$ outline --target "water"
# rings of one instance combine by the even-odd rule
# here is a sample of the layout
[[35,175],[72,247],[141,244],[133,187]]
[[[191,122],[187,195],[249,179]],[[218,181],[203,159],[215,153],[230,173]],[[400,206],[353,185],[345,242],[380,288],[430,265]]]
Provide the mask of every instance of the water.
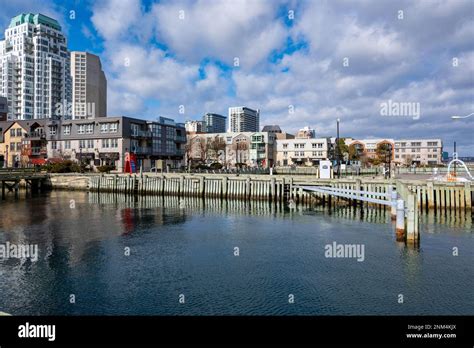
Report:
[[[378,314],[409,315],[474,314],[474,242],[471,214],[423,215],[421,225],[421,247],[415,248],[396,241],[388,213],[382,209],[366,209],[363,213],[348,207],[340,207],[330,212],[321,207],[302,207],[292,210],[264,202],[249,202],[151,197],[134,199],[130,197],[78,192],[54,192],[30,198],[0,202],[0,242],[39,244],[39,258],[37,262],[16,259],[0,260],[0,310],[16,315],[322,315],[359,315]],[[325,258],[324,246],[333,242],[363,244],[365,248],[365,261],[359,262],[353,258]],[[184,294],[185,304],[179,304],[179,294]],[[454,247],[459,247],[459,256],[452,256]],[[69,303],[71,293],[75,295],[76,304]],[[403,294],[403,304],[398,303],[399,294]],[[289,303],[289,294],[294,295],[294,303]],[[130,248],[130,256],[125,255],[125,248]],[[235,247],[239,248],[239,256],[234,255]]]

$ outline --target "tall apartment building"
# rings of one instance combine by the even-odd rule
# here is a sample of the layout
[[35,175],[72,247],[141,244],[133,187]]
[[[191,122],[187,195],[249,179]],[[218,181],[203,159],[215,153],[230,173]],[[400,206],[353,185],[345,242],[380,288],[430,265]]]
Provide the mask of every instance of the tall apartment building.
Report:
[[72,99],[70,67],[70,57],[67,47],[67,41],[62,32],[61,27],[56,20],[41,14],[23,13],[11,19],[10,25],[5,31],[5,39],[0,42],[0,95],[7,97],[8,103],[8,120],[21,120],[51,118],[58,117],[58,105],[69,105]]
[[72,93],[72,119],[81,119],[103,117],[107,116],[107,81],[104,73],[102,69],[100,58],[93,54],[86,52],[72,51],[71,57]]
[[243,106],[241,107],[230,107],[228,110],[228,132],[258,132],[260,127],[259,126],[259,116],[260,112],[259,109],[255,110]]
[[204,131],[208,133],[225,133],[226,131],[226,117],[222,115],[213,113],[206,113],[203,117],[202,121],[205,129]]

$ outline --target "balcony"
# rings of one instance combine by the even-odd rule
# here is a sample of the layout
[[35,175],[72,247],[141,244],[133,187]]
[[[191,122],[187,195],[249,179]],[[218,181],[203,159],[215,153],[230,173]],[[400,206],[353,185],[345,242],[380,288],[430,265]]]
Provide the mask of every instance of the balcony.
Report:
[[132,137],[136,137],[145,138],[152,137],[152,132],[150,131],[136,130],[132,130],[131,135]]
[[133,152],[136,154],[147,155],[152,153],[152,148],[150,147],[135,147]]
[[25,134],[25,138],[28,138],[30,140],[39,140],[46,139],[46,134],[42,132],[30,132]]

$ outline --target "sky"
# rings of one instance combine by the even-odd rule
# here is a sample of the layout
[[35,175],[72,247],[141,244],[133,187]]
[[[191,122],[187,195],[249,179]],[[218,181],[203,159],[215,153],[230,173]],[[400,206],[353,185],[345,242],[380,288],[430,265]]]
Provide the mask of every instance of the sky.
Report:
[[260,125],[277,124],[285,131],[292,133],[305,126],[316,129],[317,136],[335,136],[336,120],[340,118],[340,136],[358,138],[442,138],[446,151],[452,152],[452,144],[456,140],[459,156],[474,156],[474,117],[453,122],[451,115],[466,115],[474,112],[474,0],[359,0],[304,1],[284,0],[68,0],[0,0],[0,28],[7,28],[10,18],[22,12],[42,13],[59,20],[68,39],[69,49],[88,51],[99,55],[108,81],[108,116],[130,116],[149,119],[165,116],[182,122],[201,118],[206,111],[226,115],[229,106],[245,106],[261,111]]

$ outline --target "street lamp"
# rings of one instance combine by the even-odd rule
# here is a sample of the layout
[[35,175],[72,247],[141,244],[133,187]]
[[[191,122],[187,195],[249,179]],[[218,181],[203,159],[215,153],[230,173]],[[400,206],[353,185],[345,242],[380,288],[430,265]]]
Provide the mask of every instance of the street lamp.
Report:
[[340,177],[340,164],[339,147],[339,128],[340,118],[337,118],[337,130],[336,147],[336,151],[337,169],[337,175],[339,179]]
[[474,113],[470,113],[472,114],[462,116],[458,116],[458,115],[451,116],[451,119],[455,120],[460,119],[464,119],[469,117],[473,115],[474,115]]

